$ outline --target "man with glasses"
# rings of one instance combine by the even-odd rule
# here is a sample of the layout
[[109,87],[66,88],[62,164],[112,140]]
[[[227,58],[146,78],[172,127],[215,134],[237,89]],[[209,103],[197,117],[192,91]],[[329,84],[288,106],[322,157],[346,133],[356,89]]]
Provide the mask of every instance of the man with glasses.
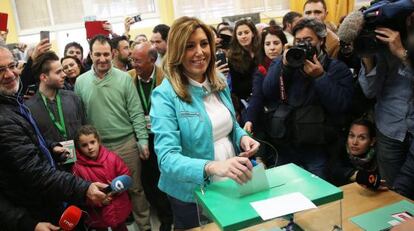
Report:
[[20,79],[17,68],[17,64],[13,59],[11,52],[6,48],[0,46],[0,175],[0,226],[2,230],[59,230],[56,226],[63,211],[63,201],[73,204],[83,203],[87,200],[95,204],[102,203],[106,196],[102,191],[107,185],[100,183],[90,183],[75,177],[71,174],[56,170],[52,157],[42,136],[28,109],[17,94],[20,86]]
[[[302,45],[301,49],[291,48],[284,52],[283,56],[275,60],[269,69],[263,84],[263,92],[266,99],[268,108],[276,108],[273,115],[272,125],[267,128],[269,133],[278,146],[279,158],[278,165],[289,163],[295,163],[302,166],[309,171],[323,178],[325,177],[325,170],[328,158],[327,147],[338,138],[339,129],[341,124],[339,118],[348,110],[351,103],[353,93],[352,74],[346,65],[340,61],[330,58],[324,49],[327,32],[324,24],[318,20],[307,18],[302,18],[293,29],[294,45]],[[304,64],[296,65],[298,57],[290,52],[307,50],[303,56]]]

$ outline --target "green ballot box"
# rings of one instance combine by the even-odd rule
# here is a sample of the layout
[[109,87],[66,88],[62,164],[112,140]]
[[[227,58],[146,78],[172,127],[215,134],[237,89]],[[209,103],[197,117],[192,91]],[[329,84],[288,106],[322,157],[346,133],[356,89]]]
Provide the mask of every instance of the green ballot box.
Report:
[[414,210],[414,204],[406,200],[402,200],[402,201],[389,205],[383,207],[351,218],[350,220],[364,230],[369,231],[376,231],[389,230],[394,226],[413,218]]
[[[341,189],[332,185],[315,175],[305,170],[294,164],[285,165],[266,170],[265,172],[268,182],[268,188],[261,191],[246,195],[240,195],[237,183],[230,179],[225,180],[212,183],[208,185],[202,190],[201,188],[195,191],[195,195],[197,202],[202,208],[203,212],[210,218],[223,230],[238,230],[264,222],[250,203],[293,193],[301,193],[317,206],[323,205],[332,202],[336,202],[344,197]],[[340,202],[337,210],[338,214],[338,221],[337,225],[341,227],[341,207]]]

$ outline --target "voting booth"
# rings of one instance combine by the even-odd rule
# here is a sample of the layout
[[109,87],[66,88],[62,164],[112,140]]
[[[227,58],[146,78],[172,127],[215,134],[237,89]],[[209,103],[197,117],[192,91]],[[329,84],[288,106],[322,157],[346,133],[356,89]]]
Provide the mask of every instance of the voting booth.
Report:
[[[341,189],[332,185],[315,175],[305,170],[294,164],[285,165],[265,170],[260,164],[253,169],[253,179],[247,184],[241,186],[232,180],[228,179],[221,181],[217,181],[195,191],[195,195],[197,203],[202,213],[218,226],[222,230],[238,230],[259,224],[274,219],[278,221],[273,223],[274,227],[266,228],[260,227],[260,230],[279,230],[279,228],[286,228],[286,230],[331,230],[341,230],[342,225],[341,204],[343,193]],[[315,214],[311,221],[303,219],[296,219],[304,209],[308,214],[310,211]],[[326,210],[324,205],[329,204]],[[315,228],[311,225],[315,222]]]

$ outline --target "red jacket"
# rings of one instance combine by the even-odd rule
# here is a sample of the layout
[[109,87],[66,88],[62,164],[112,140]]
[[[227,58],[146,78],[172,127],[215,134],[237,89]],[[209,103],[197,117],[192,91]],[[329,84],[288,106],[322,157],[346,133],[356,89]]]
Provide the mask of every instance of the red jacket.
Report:
[[[129,170],[121,158],[101,145],[97,160],[93,160],[77,152],[77,160],[72,169],[73,174],[91,182],[100,182],[108,184],[110,182],[116,177],[122,175],[130,175]],[[93,228],[115,227],[125,222],[132,209],[132,205],[127,192],[123,192],[117,195],[114,195],[112,200],[109,205],[104,205],[101,207],[92,206],[87,208],[87,212],[89,213],[89,219],[85,220],[89,226]]]

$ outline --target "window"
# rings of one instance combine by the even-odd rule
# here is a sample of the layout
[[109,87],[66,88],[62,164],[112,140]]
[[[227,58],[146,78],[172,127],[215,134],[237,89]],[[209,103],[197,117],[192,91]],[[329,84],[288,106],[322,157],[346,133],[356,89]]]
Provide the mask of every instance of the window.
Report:
[[121,23],[126,16],[133,16],[142,13],[143,19],[157,17],[155,0],[35,0],[14,0],[20,35],[24,35],[36,33],[41,30],[57,31],[83,27],[84,16],[94,16],[98,19],[103,19],[108,20],[112,23]]
[[[189,0],[174,0],[175,15],[176,17],[187,16],[195,16],[199,18],[207,23],[216,23],[221,21],[221,17],[228,16],[251,13],[256,13],[260,12],[266,16],[274,17],[274,14],[281,15],[286,11],[289,10],[289,0],[257,0],[253,1],[249,0],[230,0],[226,1],[220,0],[203,0],[199,1]],[[276,12],[280,12],[279,14]]]

